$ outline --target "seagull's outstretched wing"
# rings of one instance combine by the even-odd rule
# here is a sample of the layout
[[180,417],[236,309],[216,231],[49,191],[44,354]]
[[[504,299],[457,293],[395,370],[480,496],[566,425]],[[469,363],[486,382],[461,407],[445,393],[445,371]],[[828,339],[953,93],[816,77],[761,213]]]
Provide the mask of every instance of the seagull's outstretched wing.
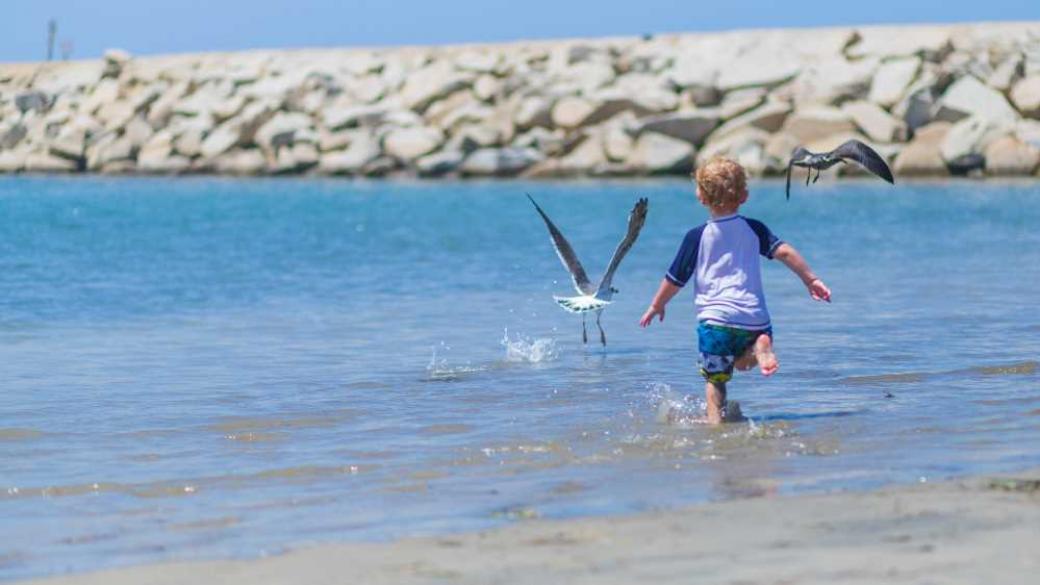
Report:
[[571,246],[564,236],[547,215],[533,199],[529,194],[526,195],[544,221],[549,232],[553,244],[558,256],[566,269],[570,272],[575,287],[580,294],[590,295],[595,292],[589,279],[584,269]]
[[620,263],[635,242],[645,222],[648,208],[648,199],[640,198],[636,203],[629,215],[627,233],[616,249],[598,287],[598,292],[604,292],[610,288],[614,274]]
[[802,147],[798,147],[793,150],[787,167],[786,180],[786,199],[789,200],[790,196],[791,179],[793,168],[797,161],[804,160],[812,156],[811,152]]
[[870,172],[890,183],[894,183],[894,178],[888,165],[882,157],[874,150],[862,142],[857,140],[849,140],[832,151],[831,154],[840,158],[853,160]]

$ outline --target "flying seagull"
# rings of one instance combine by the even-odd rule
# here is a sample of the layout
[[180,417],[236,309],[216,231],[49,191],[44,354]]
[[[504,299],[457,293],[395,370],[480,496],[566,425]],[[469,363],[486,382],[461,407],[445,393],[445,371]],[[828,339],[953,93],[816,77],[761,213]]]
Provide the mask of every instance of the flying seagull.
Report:
[[606,346],[606,337],[600,322],[602,312],[617,291],[612,285],[612,279],[620,263],[635,242],[645,222],[648,205],[647,198],[639,198],[629,216],[627,233],[616,249],[602,278],[597,286],[593,286],[569,242],[529,194],[527,196],[545,223],[558,256],[571,275],[578,296],[567,297],[553,296],[556,303],[569,313],[582,313],[583,343],[588,343],[585,314],[591,311],[596,311],[596,324],[599,329],[601,343]]
[[790,196],[791,176],[793,167],[797,166],[809,169],[805,184],[809,185],[813,168],[817,171],[816,177],[812,179],[813,184],[817,181],[822,170],[826,170],[839,163],[845,164],[850,160],[856,162],[870,172],[890,183],[894,183],[894,178],[885,160],[874,150],[860,141],[854,139],[846,142],[829,152],[821,153],[813,153],[804,148],[799,147],[794,150],[787,169],[786,195],[789,201]]

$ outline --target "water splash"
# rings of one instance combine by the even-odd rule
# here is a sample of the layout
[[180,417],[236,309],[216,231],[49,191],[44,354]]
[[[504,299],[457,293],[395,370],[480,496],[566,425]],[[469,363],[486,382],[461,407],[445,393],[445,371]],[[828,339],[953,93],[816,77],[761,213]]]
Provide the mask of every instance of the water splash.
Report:
[[703,423],[705,419],[706,405],[700,398],[688,395],[684,395],[676,391],[668,384],[656,382],[650,384],[649,391],[650,404],[656,408],[656,421],[661,424],[684,426]]
[[555,360],[559,354],[554,338],[538,338],[534,339],[524,336],[519,336],[511,340],[507,328],[500,343],[505,349],[505,361],[510,362],[541,363]]
[[438,352],[438,348],[443,352],[450,352],[451,347],[442,342],[437,346],[433,347],[430,361],[426,367],[428,380],[433,381],[446,381],[448,382],[457,380],[466,374],[478,372],[483,369],[469,365],[453,366],[449,365],[447,358],[439,357]]

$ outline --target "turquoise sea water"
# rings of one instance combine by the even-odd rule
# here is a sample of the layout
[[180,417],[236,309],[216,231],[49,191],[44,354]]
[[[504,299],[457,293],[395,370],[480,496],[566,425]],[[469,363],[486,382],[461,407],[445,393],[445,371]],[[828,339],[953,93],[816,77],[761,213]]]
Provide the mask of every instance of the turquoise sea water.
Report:
[[[798,187],[788,203],[778,182],[757,183],[745,211],[800,248],[834,291],[834,304],[813,303],[793,274],[768,261],[763,269],[782,370],[772,379],[740,374],[730,389],[753,422],[714,429],[690,422],[700,405],[692,299],[684,292],[669,307],[666,321],[643,331],[636,324],[686,230],[704,219],[687,182],[467,183],[368,183],[310,180],[3,178],[0,189],[0,579],[7,580],[163,560],[262,555],[317,542],[378,539],[482,528],[529,518],[624,513],[720,499],[872,487],[1040,466],[1040,192],[1035,183],[960,183],[899,185],[854,181]],[[559,311],[550,296],[569,293],[569,283],[524,192],[529,190],[568,235],[590,272],[598,275],[624,230],[626,214],[638,195],[651,199],[646,229],[614,280],[620,293],[603,316],[609,347],[580,343],[580,318]]]

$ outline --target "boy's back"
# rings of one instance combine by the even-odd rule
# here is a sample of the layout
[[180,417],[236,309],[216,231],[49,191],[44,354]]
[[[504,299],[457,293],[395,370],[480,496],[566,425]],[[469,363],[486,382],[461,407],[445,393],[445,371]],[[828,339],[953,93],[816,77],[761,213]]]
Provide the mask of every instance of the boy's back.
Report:
[[770,320],[762,284],[759,255],[771,258],[774,251],[783,243],[762,222],[734,214],[711,219],[688,232],[666,276],[673,285],[683,287],[693,278],[698,320],[717,325],[756,330],[769,328]]

